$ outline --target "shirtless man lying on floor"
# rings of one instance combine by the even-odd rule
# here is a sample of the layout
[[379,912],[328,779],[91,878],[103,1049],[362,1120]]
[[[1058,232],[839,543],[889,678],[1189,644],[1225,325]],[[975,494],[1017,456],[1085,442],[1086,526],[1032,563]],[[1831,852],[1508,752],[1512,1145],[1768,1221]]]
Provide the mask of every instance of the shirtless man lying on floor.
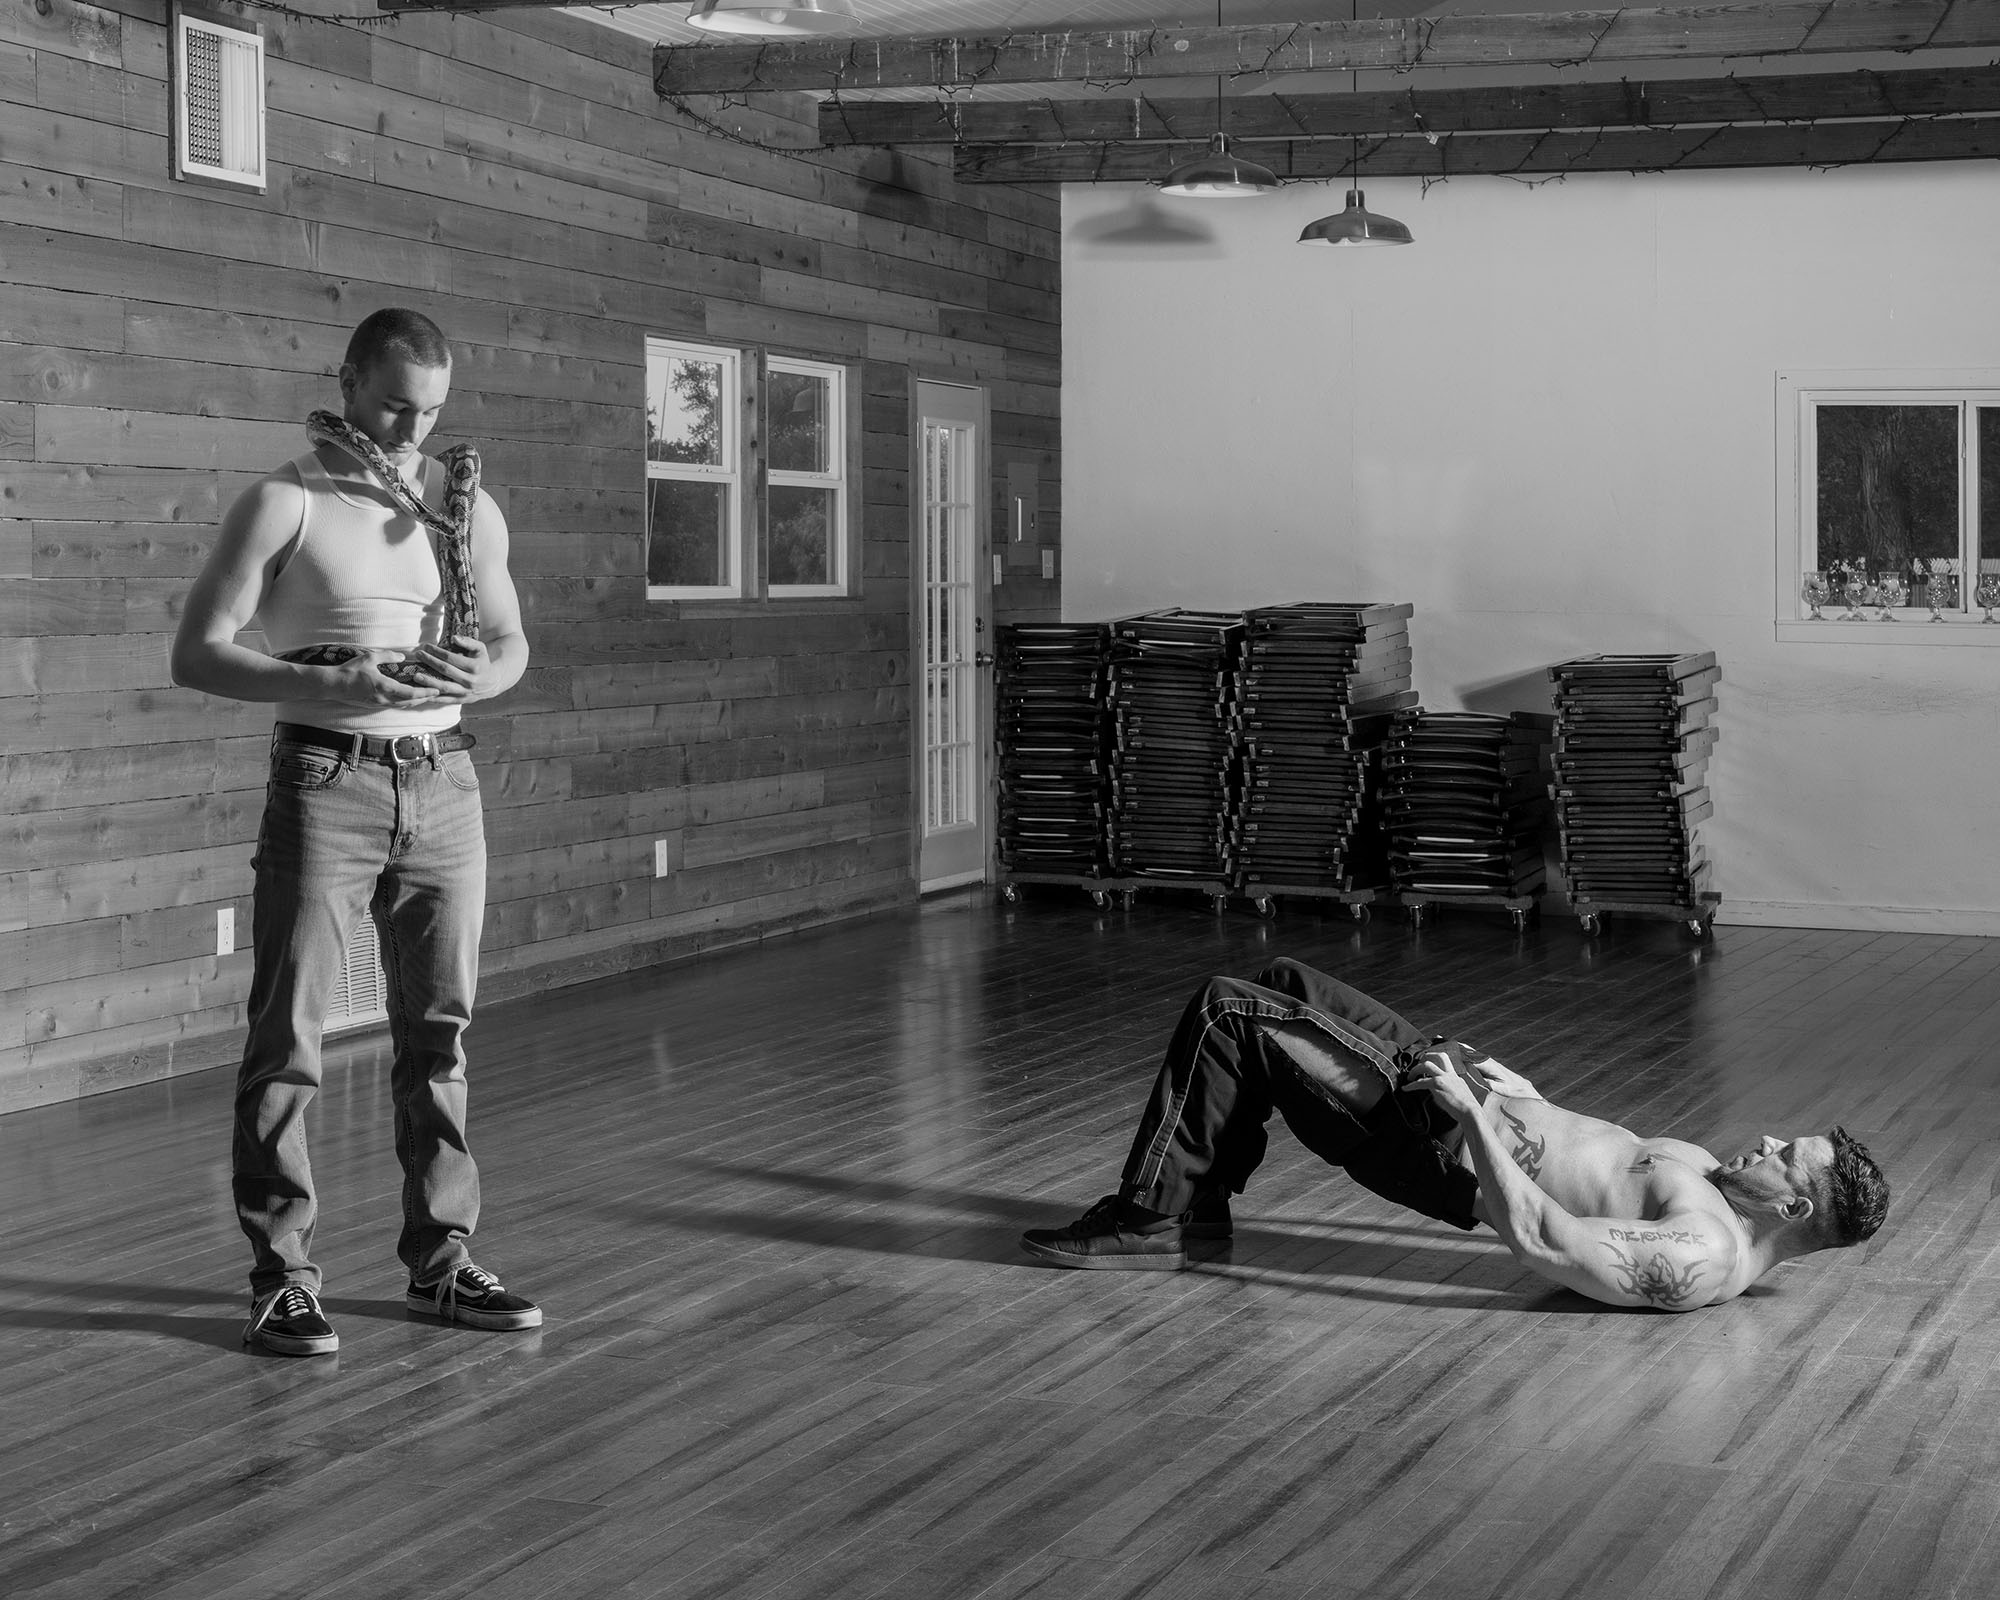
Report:
[[1231,1231],[1228,1194],[1241,1192],[1266,1150],[1265,1124],[1274,1107],[1305,1146],[1388,1200],[1466,1230],[1486,1222],[1526,1268],[1608,1305],[1683,1311],[1732,1299],[1778,1263],[1816,1250],[1857,1244],[1873,1235],[1886,1217],[1889,1187],[1869,1153],[1841,1129],[1785,1141],[1767,1135],[1726,1163],[1684,1140],[1651,1137],[1549,1104],[1525,1078],[1458,1042],[1429,1037],[1371,998],[1296,961],[1280,960],[1250,982],[1216,977],[1194,994],[1174,1035],[1127,1160],[1120,1187],[1066,1227],[1028,1230],[1021,1241],[1031,1255],[1065,1267],[1165,1271],[1226,1250]]

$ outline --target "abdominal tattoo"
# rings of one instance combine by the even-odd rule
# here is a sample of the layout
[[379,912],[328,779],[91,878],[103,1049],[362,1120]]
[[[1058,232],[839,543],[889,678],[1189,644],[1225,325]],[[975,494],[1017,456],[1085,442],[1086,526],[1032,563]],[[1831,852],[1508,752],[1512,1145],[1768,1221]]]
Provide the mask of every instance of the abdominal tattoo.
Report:
[[[1684,1304],[1694,1295],[1706,1257],[1695,1257],[1684,1271],[1677,1272],[1664,1253],[1656,1250],[1646,1262],[1614,1243],[1606,1245],[1616,1259],[1613,1268],[1621,1277],[1624,1292],[1666,1309]],[[1613,1238],[1636,1244],[1650,1242],[1705,1246],[1704,1238],[1687,1230],[1625,1230],[1612,1228]]]
[[1502,1105],[1498,1111],[1513,1131],[1515,1144],[1510,1154],[1523,1173],[1532,1178],[1538,1177],[1545,1157],[1547,1137],[1530,1141],[1526,1124]]

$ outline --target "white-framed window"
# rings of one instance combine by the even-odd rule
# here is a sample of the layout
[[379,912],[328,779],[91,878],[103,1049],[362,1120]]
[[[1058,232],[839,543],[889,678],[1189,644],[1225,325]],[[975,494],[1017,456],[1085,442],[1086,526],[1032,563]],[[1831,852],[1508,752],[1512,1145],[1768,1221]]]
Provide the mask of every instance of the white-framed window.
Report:
[[265,185],[264,39],[256,30],[202,16],[176,5],[172,29],[172,132],[173,176],[263,191]]
[[839,363],[649,335],[646,346],[646,517],[648,594],[651,599],[748,601],[837,598],[854,594],[853,488],[858,472],[858,440],[851,412],[849,370]]
[[1777,628],[1779,639],[1924,644],[2000,643],[2000,628],[1984,628],[1984,618],[2000,606],[2000,372],[1867,371],[1779,374],[1778,435],[1791,460],[1781,463],[1779,478]]
[[745,594],[744,467],[740,435],[742,356],[740,351],[648,337],[646,348],[646,502],[647,580],[649,597],[667,599],[737,598]]
[[764,520],[769,593],[775,597],[841,595],[848,592],[847,551],[848,481],[845,370],[837,365],[774,356],[767,359],[765,444],[766,500]]

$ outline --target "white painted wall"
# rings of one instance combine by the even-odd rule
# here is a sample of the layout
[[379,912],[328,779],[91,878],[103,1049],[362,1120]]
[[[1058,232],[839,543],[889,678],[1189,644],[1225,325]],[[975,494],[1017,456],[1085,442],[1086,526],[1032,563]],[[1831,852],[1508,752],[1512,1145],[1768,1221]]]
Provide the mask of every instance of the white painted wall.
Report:
[[1707,838],[1728,920],[2000,933],[2000,651],[1774,641],[1775,374],[1782,369],[2000,367],[2000,170],[1971,163],[1857,171],[1588,176],[1534,186],[1492,178],[1370,183],[1368,203],[1413,227],[1413,247],[1354,251],[1296,247],[1298,229],[1341,203],[1339,188],[1302,187],[1243,202],[1172,201],[1133,186],[1073,187],[1065,194],[1064,611],[1093,620],[1165,605],[1230,608],[1308,598],[1413,601],[1417,688],[1435,709],[1548,709],[1547,665],[1583,651],[1715,649],[1724,671]]

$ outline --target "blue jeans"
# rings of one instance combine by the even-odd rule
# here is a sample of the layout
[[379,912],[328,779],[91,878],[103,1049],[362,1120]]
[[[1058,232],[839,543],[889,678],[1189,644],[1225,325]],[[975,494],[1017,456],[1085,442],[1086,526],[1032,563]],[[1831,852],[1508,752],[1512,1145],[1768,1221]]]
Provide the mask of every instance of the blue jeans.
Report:
[[321,1082],[321,1025],[337,984],[345,943],[359,915],[372,913],[380,939],[393,1047],[394,1138],[404,1176],[399,1257],[418,1281],[434,1281],[466,1259],[479,1208],[478,1174],[465,1140],[466,1082],[462,1037],[472,1011],[484,908],[486,853],[478,782],[468,750],[397,765],[354,760],[339,753],[274,736],[269,784],[255,861],[254,974],[248,1006],[248,1035],[237,1084],[232,1152],[233,1192],[240,1223],[253,1246],[252,1290],[259,1295],[292,1283],[318,1291],[321,1274],[310,1258],[318,1208],[307,1153],[305,1114]]
[[[1187,1211],[1200,1193],[1240,1193],[1267,1150],[1265,1124],[1275,1108],[1305,1146],[1364,1186],[1399,1205],[1468,1231],[1477,1225],[1473,1210],[1478,1182],[1456,1159],[1456,1123],[1424,1094],[1397,1092],[1408,1069],[1433,1039],[1367,995],[1295,960],[1281,959],[1249,981],[1220,977],[1209,980],[1190,999],[1167,1051],[1123,1172],[1120,1192],[1128,1201],[1171,1215]],[[1336,1059],[1380,1076],[1388,1090],[1371,1110],[1357,1114],[1272,1037],[1275,1027],[1302,1023],[1320,1034]]]

